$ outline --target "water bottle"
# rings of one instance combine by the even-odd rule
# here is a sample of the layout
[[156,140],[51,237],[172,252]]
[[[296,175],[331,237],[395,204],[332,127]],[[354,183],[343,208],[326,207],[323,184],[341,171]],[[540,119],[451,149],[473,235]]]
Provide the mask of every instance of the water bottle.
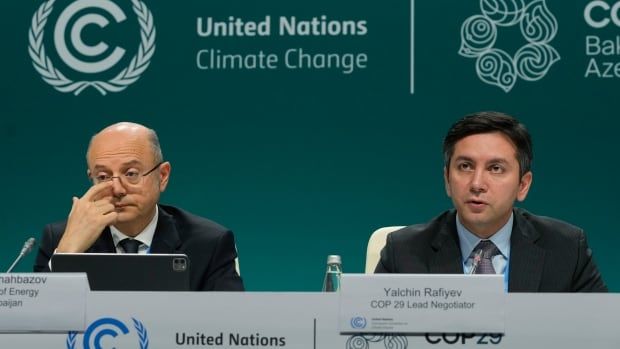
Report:
[[339,290],[340,286],[340,277],[342,273],[342,269],[341,258],[339,255],[329,255],[327,258],[327,268],[324,281],[323,288],[323,292],[335,292]]

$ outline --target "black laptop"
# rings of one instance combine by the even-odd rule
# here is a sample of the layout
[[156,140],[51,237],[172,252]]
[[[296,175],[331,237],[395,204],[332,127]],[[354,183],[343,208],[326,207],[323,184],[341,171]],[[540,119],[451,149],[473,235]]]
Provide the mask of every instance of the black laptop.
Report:
[[51,262],[52,272],[86,272],[89,281],[90,289],[94,291],[189,291],[189,273],[190,263],[188,257],[183,254],[143,254],[87,253],[58,253],[53,255]]

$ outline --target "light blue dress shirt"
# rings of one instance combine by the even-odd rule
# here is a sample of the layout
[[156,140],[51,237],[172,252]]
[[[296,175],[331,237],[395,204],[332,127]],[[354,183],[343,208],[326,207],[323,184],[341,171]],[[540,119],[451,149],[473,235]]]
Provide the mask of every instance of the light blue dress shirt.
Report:
[[[513,215],[512,213],[507,223],[489,238],[499,249],[500,253],[492,258],[492,263],[496,273],[504,275],[505,285],[505,289],[507,289],[508,281],[508,265],[510,254],[510,241],[513,225]],[[473,263],[472,252],[478,243],[482,240],[467,229],[461,222],[457,212],[456,226],[462,257],[463,269],[465,274],[469,274]]]

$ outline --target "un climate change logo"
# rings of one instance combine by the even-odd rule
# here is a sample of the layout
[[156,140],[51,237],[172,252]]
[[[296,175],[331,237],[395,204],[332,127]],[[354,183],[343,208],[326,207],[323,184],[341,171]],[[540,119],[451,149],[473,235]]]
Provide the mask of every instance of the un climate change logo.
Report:
[[[480,0],[480,6],[482,14],[469,17],[463,24],[461,28],[461,46],[458,54],[470,58],[476,58],[476,70],[479,77],[485,83],[498,86],[508,93],[519,78],[528,81],[535,81],[544,77],[552,65],[560,59],[558,52],[549,44],[556,35],[558,28],[557,20],[548,9],[544,0],[536,0],[525,5],[524,0]],[[520,27],[520,31],[527,43],[518,50],[513,57],[503,50],[495,48],[498,27],[509,27],[517,25]]]
[[[78,95],[88,87],[93,87],[103,95],[109,92],[120,92],[139,79],[141,75],[148,67],[155,50],[155,39],[156,33],[151,12],[141,0],[131,0],[132,8],[136,16],[140,29],[140,43],[135,55],[124,69],[109,79],[91,79],[95,74],[103,73],[116,66],[126,54],[126,50],[121,47],[112,48],[102,41],[94,45],[83,40],[84,33],[92,26],[104,28],[110,24],[109,17],[119,24],[127,19],[126,15],[117,4],[109,0],[76,0],[64,8],[56,20],[53,31],[53,42],[56,53],[66,66],[83,76],[90,76],[91,78],[76,81],[68,77],[55,66],[53,61],[46,53],[44,42],[45,27],[54,8],[55,0],[49,0],[42,3],[33,16],[29,34],[29,52],[33,65],[44,81],[50,84],[58,91]],[[75,53],[78,53],[88,59],[77,58]],[[71,45],[66,42],[68,38]]]
[[[92,323],[85,331],[83,337],[82,349],[102,349],[102,339],[108,336],[111,337],[117,337],[121,334],[126,335],[130,334],[129,328],[122,322],[113,318],[100,318]],[[131,346],[131,348],[148,349],[149,345],[149,341],[146,329],[142,323],[134,318],[132,318],[133,326],[137,335],[137,342],[138,346]],[[66,349],[76,349],[77,336],[77,332],[69,332],[66,341]]]
[[366,318],[359,316],[355,317],[353,317],[350,321],[351,327],[355,329],[361,329],[365,328],[367,323]]
[[[400,335],[374,335],[356,334],[349,337],[345,345],[345,349],[363,349],[380,348],[382,343],[384,348],[389,349],[408,349],[408,342],[407,337]],[[350,319],[350,323],[353,329],[362,329],[366,327],[367,321],[365,317],[357,316]]]

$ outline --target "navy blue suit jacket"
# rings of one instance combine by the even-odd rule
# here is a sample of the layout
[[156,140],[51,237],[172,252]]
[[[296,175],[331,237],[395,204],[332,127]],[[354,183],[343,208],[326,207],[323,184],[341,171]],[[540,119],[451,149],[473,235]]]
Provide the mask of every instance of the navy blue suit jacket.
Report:
[[[515,208],[513,229],[511,236],[511,248],[509,264],[509,292],[607,292],[607,288],[594,261],[583,230],[567,223],[555,219],[534,215],[523,209]],[[463,274],[462,256],[456,226],[456,210],[445,212],[426,224],[409,226],[389,234],[375,273],[430,273]]]
[[[235,259],[237,255],[233,233],[224,227],[212,221],[171,206],[159,205],[159,216],[151,247],[150,253],[172,254],[179,253],[186,254],[190,261],[190,289],[196,291],[244,291],[243,283],[235,268]],[[66,221],[50,224],[44,228],[40,242],[40,246],[34,267],[34,272],[49,272],[49,261],[61,238],[66,226]],[[115,253],[116,251],[109,228],[106,228],[86,253]]]

